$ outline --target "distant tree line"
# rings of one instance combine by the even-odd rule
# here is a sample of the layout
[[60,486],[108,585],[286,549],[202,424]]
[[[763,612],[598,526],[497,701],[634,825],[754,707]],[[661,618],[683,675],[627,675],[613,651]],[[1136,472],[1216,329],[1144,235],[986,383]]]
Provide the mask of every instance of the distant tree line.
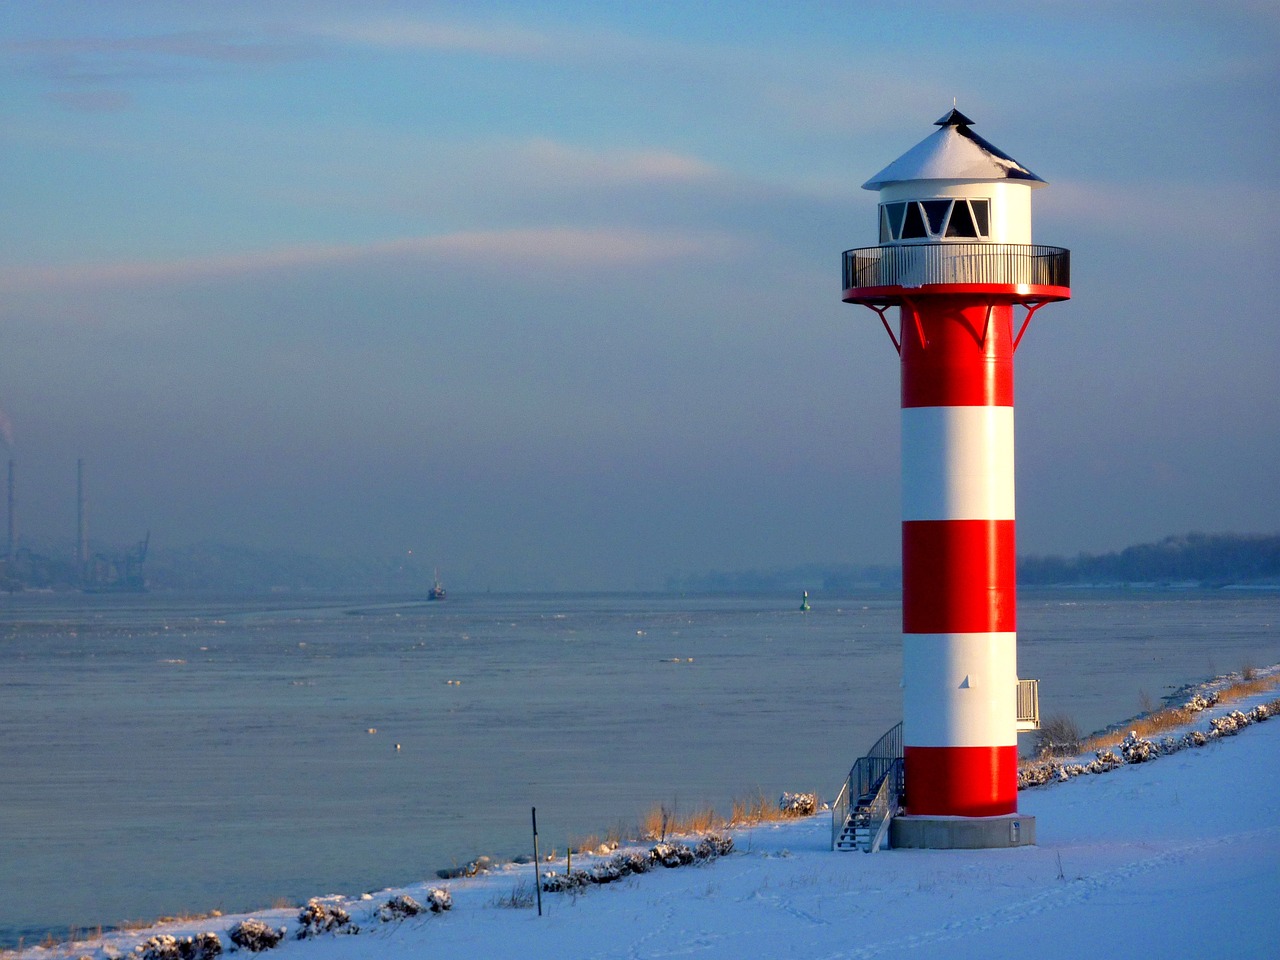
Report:
[[771,570],[717,571],[668,578],[666,585],[667,591],[683,593],[799,593],[806,590],[831,594],[838,594],[870,589],[896,589],[901,587],[901,568],[895,565],[809,564]]
[[1208,586],[1257,583],[1280,580],[1280,535],[1190,534],[1168,537],[1158,542],[1131,546],[1120,551],[1102,554],[1080,554],[1073,558],[1053,556],[1029,556],[1019,558],[1017,569],[1019,583],[1030,585],[1196,582]]
[[[1018,582],[1026,586],[1197,583],[1209,587],[1233,584],[1280,583],[1280,535],[1248,535],[1191,533],[1104,554],[1083,553],[1074,557],[1052,556],[1020,556],[1017,565]],[[777,593],[809,591],[837,594],[869,589],[896,589],[901,587],[901,567],[884,565],[812,564],[773,569],[729,572],[719,571],[668,578],[667,589],[676,592],[701,593]]]
[[[156,548],[148,555],[143,572],[148,588],[154,591],[213,591],[231,594],[282,592],[409,593],[424,591],[431,584],[431,572],[411,557],[375,558],[346,555],[319,556],[210,543],[178,548]],[[1083,553],[1073,557],[1025,556],[1018,559],[1018,582],[1027,586],[1197,583],[1209,587],[1233,584],[1280,584],[1280,535],[1191,534],[1102,554]],[[835,595],[874,590],[899,590],[902,572],[898,565],[811,564],[777,568],[711,572],[669,577],[666,590],[681,593],[798,594],[802,591]],[[78,590],[84,578],[72,558],[73,545],[62,544],[41,552],[23,546],[11,561],[0,558],[0,590],[17,591],[27,589]]]

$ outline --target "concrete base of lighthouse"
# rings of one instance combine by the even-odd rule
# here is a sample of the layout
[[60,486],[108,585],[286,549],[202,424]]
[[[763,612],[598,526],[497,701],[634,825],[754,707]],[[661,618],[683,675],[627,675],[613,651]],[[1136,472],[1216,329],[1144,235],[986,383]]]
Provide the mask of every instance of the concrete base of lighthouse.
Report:
[[1006,848],[1035,845],[1036,841],[1035,817],[1019,814],[987,817],[899,816],[891,820],[889,836],[891,848],[946,849],[981,849]]

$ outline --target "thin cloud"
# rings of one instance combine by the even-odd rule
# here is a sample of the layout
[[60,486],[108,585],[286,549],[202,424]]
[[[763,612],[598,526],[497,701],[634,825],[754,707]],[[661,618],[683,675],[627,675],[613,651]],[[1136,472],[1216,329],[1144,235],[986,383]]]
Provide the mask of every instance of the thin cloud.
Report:
[[58,90],[43,95],[46,100],[60,107],[77,112],[96,113],[117,112],[128,108],[133,102],[133,97],[126,92],[114,90]]
[[[1219,244],[1230,247],[1264,242],[1270,226],[1267,217],[1259,212],[1275,209],[1276,191],[1253,184],[1246,189],[1223,182],[1210,191],[1202,183],[1161,181],[1114,183],[1091,181],[1055,181],[1036,198],[1037,209],[1063,220],[1082,225],[1102,226],[1118,236],[1150,237],[1155,230],[1162,237],[1214,237]],[[1248,193],[1253,197],[1253,204],[1239,203],[1233,199]],[[1232,228],[1225,235],[1222,231],[1223,218],[1228,218]]]
[[523,57],[544,55],[560,44],[545,33],[510,24],[494,24],[478,25],[384,18],[360,23],[354,22],[327,25],[316,30],[321,35],[351,43],[382,48],[471,53],[502,57]]
[[315,35],[334,42],[392,50],[466,54],[507,60],[555,62],[607,68],[623,64],[642,64],[649,70],[696,68],[700,73],[713,68],[726,53],[735,60],[743,55],[716,45],[687,43],[667,37],[646,36],[605,28],[585,28],[573,25],[557,25],[549,29],[533,29],[511,21],[445,21],[408,17],[337,21],[309,28]]
[[538,139],[524,144],[520,150],[520,162],[545,175],[577,182],[588,181],[602,183],[692,182],[706,179],[718,173],[717,168],[695,157],[664,150],[593,150],[571,146],[548,139]]
[[420,259],[434,262],[488,266],[500,262],[503,269],[612,268],[699,257],[720,258],[738,250],[740,242],[726,235],[713,233],[553,227],[460,232],[439,236],[406,238],[361,245],[312,245],[241,254],[156,261],[129,261],[110,263],[0,268],[0,292],[18,293],[75,286],[99,287],[180,283],[204,278],[319,266],[367,263],[382,259]]
[[106,58],[138,54],[231,63],[271,63],[295,60],[313,51],[295,35],[253,35],[245,33],[224,31],[193,31],[145,36],[123,37],[87,37],[14,41],[4,45],[13,52],[41,56],[64,62],[88,58]]

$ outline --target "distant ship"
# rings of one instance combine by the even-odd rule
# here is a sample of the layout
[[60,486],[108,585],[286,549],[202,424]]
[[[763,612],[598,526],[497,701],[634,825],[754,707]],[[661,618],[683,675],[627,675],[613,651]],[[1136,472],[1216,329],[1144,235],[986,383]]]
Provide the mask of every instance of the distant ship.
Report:
[[444,600],[446,596],[446,592],[439,578],[438,569],[435,573],[433,584],[428,593],[428,600],[433,601],[437,601]]

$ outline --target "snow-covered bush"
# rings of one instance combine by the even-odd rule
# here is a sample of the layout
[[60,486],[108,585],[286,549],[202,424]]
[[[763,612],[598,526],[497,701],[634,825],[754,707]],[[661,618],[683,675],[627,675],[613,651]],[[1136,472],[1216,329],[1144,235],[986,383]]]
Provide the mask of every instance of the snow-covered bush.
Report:
[[1126,763],[1141,763],[1155,758],[1159,752],[1155,745],[1148,739],[1138,737],[1135,731],[1131,731],[1123,740],[1121,746],[1121,753]]
[[541,887],[544,892],[574,892],[591,885],[612,883],[629,875],[645,873],[659,865],[670,868],[708,861],[727,854],[733,850],[733,839],[709,833],[693,848],[683,844],[658,843],[646,853],[632,851],[616,854],[607,860],[603,860],[586,869],[577,869],[563,875],[552,871],[542,874]]
[[559,874],[553,871],[548,872],[542,876],[542,890],[549,893],[566,892],[583,889],[593,883],[590,874],[583,870],[575,870],[565,874]]
[[651,870],[654,865],[653,859],[647,854],[635,851],[616,855],[613,859],[619,863],[627,874],[642,874]]
[[377,917],[384,922],[389,922],[417,915],[424,911],[424,907],[412,898],[406,895],[398,895],[390,899],[377,910]]
[[816,794],[812,793],[800,793],[784,792],[779,799],[779,809],[784,815],[797,817],[811,815],[816,812],[818,801]]
[[442,888],[433,888],[428,891],[426,901],[427,908],[433,913],[439,913],[447,911],[452,908],[452,900],[450,892],[446,889]]
[[222,954],[223,950],[222,944],[217,934],[213,932],[203,932],[191,937],[183,937],[178,940],[179,953],[181,960],[212,960]]
[[1210,720],[1211,731],[1209,735],[1218,737],[1232,735],[1237,733],[1251,722],[1250,718],[1237,709],[1221,717]]
[[1216,705],[1219,701],[1219,695],[1217,690],[1206,695],[1197,694],[1184,704],[1183,709],[1192,712],[1199,712]]
[[1123,759],[1113,751],[1109,749],[1103,749],[1095,752],[1095,759],[1085,766],[1088,772],[1092,774],[1107,772],[1123,764]]
[[1267,720],[1270,715],[1270,710],[1267,704],[1259,704],[1250,712],[1249,716],[1252,722],[1261,722]]
[[305,939],[327,933],[342,934],[354,934],[359,932],[358,926],[353,925],[349,913],[339,905],[325,903],[312,899],[300,912],[297,919],[300,926],[296,935],[298,939]]
[[608,884],[621,879],[625,875],[622,864],[616,859],[598,862],[588,869],[590,881],[595,884]]
[[287,932],[285,927],[272,928],[262,921],[255,918],[247,918],[229,929],[229,937],[234,945],[254,953],[277,947],[284,938]]
[[694,850],[695,860],[705,861],[729,854],[733,850],[734,842],[731,837],[722,837],[716,834],[709,834],[698,843]]
[[175,936],[162,934],[153,936],[134,948],[134,953],[142,960],[180,960],[177,942]]
[[1199,747],[1204,746],[1207,741],[1206,735],[1202,732],[1197,730],[1188,732],[1183,738],[1184,745],[1188,747]]
[[1030,763],[1020,768],[1018,774],[1018,789],[1021,790],[1030,787],[1042,785],[1056,778],[1061,765],[1054,762],[1040,761],[1038,762]]
[[694,862],[694,855],[692,850],[684,844],[659,843],[650,849],[650,854],[654,861],[669,869]]

